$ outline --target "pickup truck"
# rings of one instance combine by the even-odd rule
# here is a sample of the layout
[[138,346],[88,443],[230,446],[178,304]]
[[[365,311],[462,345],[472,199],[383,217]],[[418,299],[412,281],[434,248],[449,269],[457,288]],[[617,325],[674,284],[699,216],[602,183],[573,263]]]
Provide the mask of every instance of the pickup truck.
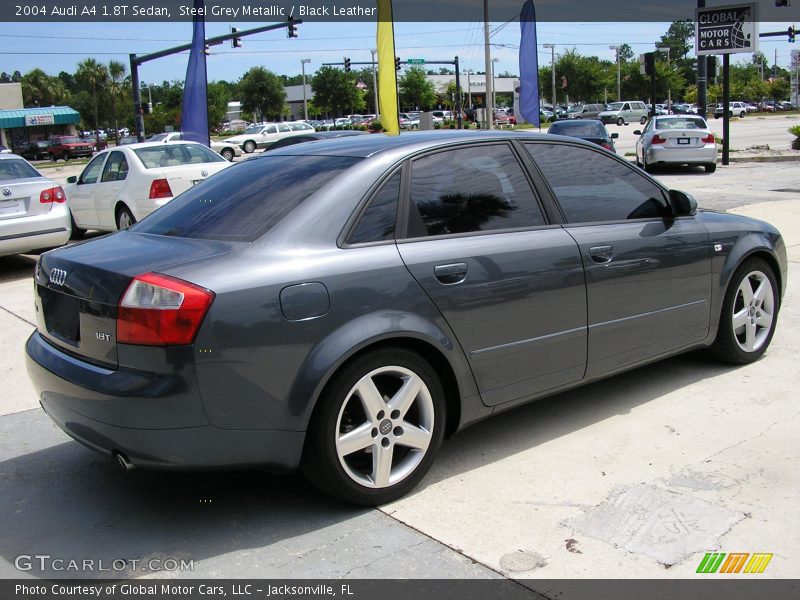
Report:
[[50,160],[54,162],[61,158],[67,160],[77,157],[91,157],[94,151],[94,147],[92,143],[77,136],[52,136],[48,152]]

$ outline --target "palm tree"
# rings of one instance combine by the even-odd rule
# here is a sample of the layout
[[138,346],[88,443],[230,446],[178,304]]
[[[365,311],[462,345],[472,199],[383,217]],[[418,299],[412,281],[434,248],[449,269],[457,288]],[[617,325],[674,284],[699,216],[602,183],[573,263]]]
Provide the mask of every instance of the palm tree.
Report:
[[100,92],[104,89],[108,79],[108,70],[106,66],[98,62],[93,58],[87,58],[79,63],[75,78],[84,86],[89,87],[94,99],[94,124],[96,139],[99,144],[99,100]]
[[110,93],[112,116],[114,122],[117,139],[119,139],[119,130],[116,109],[116,101],[122,92],[126,71],[126,65],[120,61],[110,60],[107,67],[110,80],[109,89]]

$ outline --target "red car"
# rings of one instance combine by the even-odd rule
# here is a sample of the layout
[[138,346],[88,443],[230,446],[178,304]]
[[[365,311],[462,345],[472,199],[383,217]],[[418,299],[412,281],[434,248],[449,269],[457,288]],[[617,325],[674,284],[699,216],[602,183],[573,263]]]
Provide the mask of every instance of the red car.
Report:
[[76,136],[52,136],[49,151],[49,156],[51,161],[56,161],[61,158],[67,160],[77,157],[92,157],[94,150],[94,146],[90,141],[84,140]]

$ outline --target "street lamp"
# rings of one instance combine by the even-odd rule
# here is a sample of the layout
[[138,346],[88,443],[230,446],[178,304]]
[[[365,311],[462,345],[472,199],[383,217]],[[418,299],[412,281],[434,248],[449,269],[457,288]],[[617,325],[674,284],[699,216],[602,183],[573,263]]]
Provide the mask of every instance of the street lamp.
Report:
[[[670,61],[670,47],[665,45],[660,45],[656,44],[657,50],[661,51],[665,51],[667,55],[667,60],[668,70],[671,74]],[[668,86],[667,110],[671,115],[671,88],[669,84],[669,79],[667,80]]]
[[620,49],[620,45],[610,45],[609,49],[615,50],[616,54],[617,72],[617,100],[621,102],[621,70]]
[[555,61],[555,44],[543,44],[544,49],[551,49],[551,69],[552,93],[553,113],[556,114],[556,84]]
[[380,116],[378,98],[378,91],[376,71],[376,65],[375,56],[377,52],[377,49],[371,49],[372,61],[373,86],[376,120],[380,120]]
[[471,110],[473,106],[472,99],[471,90],[470,75],[474,73],[472,69],[468,69],[465,73],[467,79],[468,95],[468,99],[469,107]]
[[306,81],[305,68],[305,64],[311,63],[311,59],[301,59],[302,78],[303,90],[303,102],[304,120],[308,120],[307,100]]
[[495,116],[494,113],[496,110],[496,93],[495,70],[495,64],[500,60],[497,58],[492,58],[491,63],[492,93],[492,110],[493,114],[490,117],[494,123]]

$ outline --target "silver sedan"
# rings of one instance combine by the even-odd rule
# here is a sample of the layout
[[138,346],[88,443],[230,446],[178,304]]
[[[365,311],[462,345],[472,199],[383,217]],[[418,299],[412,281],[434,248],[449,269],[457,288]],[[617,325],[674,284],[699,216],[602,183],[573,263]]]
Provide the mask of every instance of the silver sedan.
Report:
[[71,221],[64,192],[59,184],[45,177],[23,158],[15,154],[4,153],[0,155],[0,256],[21,253],[64,245],[68,241],[71,233]]
[[707,173],[716,171],[716,141],[705,120],[701,116],[687,115],[670,115],[668,116],[659,116],[649,121],[643,131],[635,130],[634,134],[639,136],[636,143],[636,163],[647,171],[657,165],[675,165],[704,166]]

